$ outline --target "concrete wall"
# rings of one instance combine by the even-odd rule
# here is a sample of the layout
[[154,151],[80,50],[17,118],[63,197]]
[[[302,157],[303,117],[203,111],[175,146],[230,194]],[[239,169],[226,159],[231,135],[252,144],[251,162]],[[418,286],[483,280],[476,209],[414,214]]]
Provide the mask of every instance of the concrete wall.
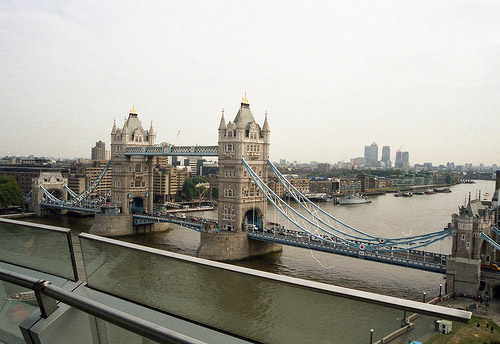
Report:
[[258,241],[249,239],[246,232],[231,232],[209,233],[200,232],[200,245],[197,252],[197,256],[203,258],[219,261],[233,261],[245,259],[249,257],[261,255],[273,252],[278,252],[282,250],[282,246],[278,244]]

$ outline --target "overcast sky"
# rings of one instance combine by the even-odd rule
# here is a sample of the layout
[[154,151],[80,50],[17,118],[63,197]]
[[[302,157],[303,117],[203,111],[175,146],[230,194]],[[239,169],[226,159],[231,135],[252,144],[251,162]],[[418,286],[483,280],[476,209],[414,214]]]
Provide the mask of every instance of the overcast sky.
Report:
[[2,1],[0,5],[0,105],[2,123],[0,155],[26,155],[64,157],[88,157],[96,141],[105,140],[108,150],[113,119],[120,126],[134,103],[144,127],[148,129],[152,120],[158,140],[178,145],[215,145],[222,107],[227,120],[233,120],[246,90],[254,118],[262,125],[266,110],[271,130],[271,159],[334,162],[364,155],[364,146],[376,141],[380,153],[383,145],[390,145],[392,161],[397,149],[410,152],[410,163],[469,163],[500,164],[500,1],[268,1],[167,1],[131,3],[118,0],[115,5],[99,1]]

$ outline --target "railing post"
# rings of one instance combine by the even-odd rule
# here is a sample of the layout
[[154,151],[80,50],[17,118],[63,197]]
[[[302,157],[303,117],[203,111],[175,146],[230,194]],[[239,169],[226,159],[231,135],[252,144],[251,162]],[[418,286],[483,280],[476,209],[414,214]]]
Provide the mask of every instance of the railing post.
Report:
[[50,282],[42,280],[38,280],[38,281],[34,283],[33,287],[41,315],[44,318],[46,318],[59,308],[56,303],[56,300],[44,294],[43,291],[46,286],[51,284]]

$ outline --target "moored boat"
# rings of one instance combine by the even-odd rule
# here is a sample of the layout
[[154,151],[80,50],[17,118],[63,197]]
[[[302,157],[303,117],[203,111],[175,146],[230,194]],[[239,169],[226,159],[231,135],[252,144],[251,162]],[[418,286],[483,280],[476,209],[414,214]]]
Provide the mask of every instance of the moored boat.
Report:
[[339,204],[342,205],[355,204],[370,203],[371,201],[370,199],[364,196],[360,195],[356,193],[357,194],[349,194],[340,200]]
[[436,188],[433,190],[437,193],[451,193],[452,191],[451,192],[450,188],[445,187],[443,188]]

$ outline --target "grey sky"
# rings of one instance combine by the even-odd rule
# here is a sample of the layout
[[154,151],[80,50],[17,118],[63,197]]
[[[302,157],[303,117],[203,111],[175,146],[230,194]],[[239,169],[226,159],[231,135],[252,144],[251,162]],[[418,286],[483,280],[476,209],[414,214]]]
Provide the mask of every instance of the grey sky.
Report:
[[221,109],[225,108],[225,118],[233,120],[245,91],[255,118],[261,125],[268,110],[272,137],[271,159],[336,162],[363,155],[365,144],[391,145],[391,159],[398,148],[410,152],[411,163],[500,163],[499,144],[500,120],[500,1],[198,1],[118,2],[114,5],[97,1],[4,1],[0,2],[0,105],[2,113],[2,141],[0,155],[29,155],[67,157],[89,157],[91,147],[100,139],[108,144],[114,118],[120,126],[134,103],[144,127],[148,128],[152,119],[159,143],[216,145]]

